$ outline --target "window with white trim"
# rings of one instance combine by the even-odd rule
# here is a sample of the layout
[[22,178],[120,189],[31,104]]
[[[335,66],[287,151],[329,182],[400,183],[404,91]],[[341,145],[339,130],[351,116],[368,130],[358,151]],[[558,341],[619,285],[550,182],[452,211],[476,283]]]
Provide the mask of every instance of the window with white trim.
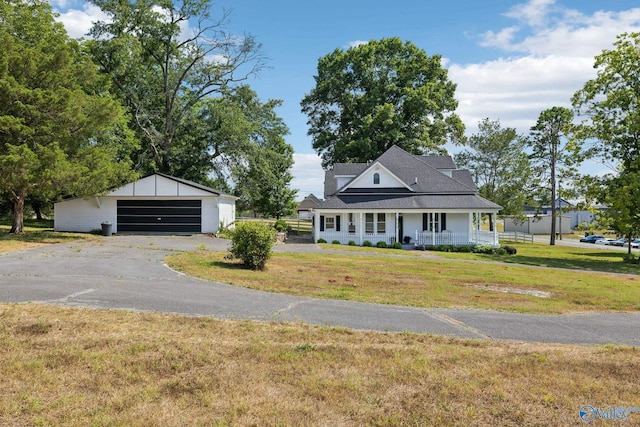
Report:
[[335,218],[333,217],[325,217],[325,229],[328,230],[334,230],[335,228]]
[[355,233],[356,229],[355,221],[355,217],[354,213],[349,213],[348,216],[348,232],[351,233]]
[[382,234],[386,233],[386,214],[384,213],[378,213],[377,216],[377,225],[376,229],[378,234]]
[[372,213],[366,213],[365,216],[365,233],[372,234],[374,233],[374,214]]
[[376,172],[373,176],[373,184],[376,185],[380,184],[380,174]]

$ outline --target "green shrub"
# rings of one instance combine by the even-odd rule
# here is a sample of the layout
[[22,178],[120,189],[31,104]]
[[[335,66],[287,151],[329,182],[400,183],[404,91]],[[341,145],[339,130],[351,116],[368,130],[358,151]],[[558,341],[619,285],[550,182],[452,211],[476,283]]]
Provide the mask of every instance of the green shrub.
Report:
[[402,244],[399,242],[394,242],[393,244],[393,248],[396,249],[402,249]]
[[476,253],[485,254],[492,254],[494,251],[492,246],[488,245],[477,245],[473,247],[472,252]]
[[436,250],[436,247],[437,246],[429,244],[431,245],[424,245],[422,246],[426,249],[423,250],[427,250],[432,251]]
[[230,251],[233,258],[240,259],[245,266],[254,270],[264,270],[267,261],[271,256],[272,247],[275,242],[275,238],[273,230],[269,225],[259,222],[249,221],[237,224],[232,234],[232,243]]
[[467,245],[464,245],[459,247],[459,252],[463,253],[467,253],[471,252],[471,247]]
[[340,241],[336,239],[337,240],[333,240],[332,243],[333,244],[335,244],[340,245],[341,243]]
[[356,246],[356,242],[352,240],[351,239],[348,243],[349,246]]
[[287,230],[289,228],[285,220],[279,219],[280,220],[276,220],[273,226],[273,228],[279,232],[283,232]]
[[317,241],[318,244],[323,243],[327,243],[327,241],[325,239],[321,238],[320,237]]
[[377,247],[380,248],[386,248],[387,246],[386,242],[382,241],[378,241],[376,244]]
[[506,255],[507,253],[507,252],[504,248],[500,247],[501,248],[493,248],[493,253],[497,255]]
[[631,254],[628,253],[623,255],[623,262],[633,264],[640,264],[640,258],[635,256],[632,254]]
[[517,253],[517,249],[515,247],[509,246],[505,246],[503,247],[507,254],[511,255],[515,255]]
[[366,240],[364,242],[363,240],[362,246],[365,247],[371,247],[372,245],[372,243],[370,241]]

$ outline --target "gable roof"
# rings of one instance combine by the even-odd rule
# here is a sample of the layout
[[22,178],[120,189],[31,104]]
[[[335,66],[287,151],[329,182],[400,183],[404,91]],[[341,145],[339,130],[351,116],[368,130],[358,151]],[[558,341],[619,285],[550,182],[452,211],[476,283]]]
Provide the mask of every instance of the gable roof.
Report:
[[[334,169],[325,172],[325,197],[328,198],[317,207],[321,209],[464,209],[498,210],[502,207],[479,196],[471,173],[467,170],[458,170],[451,156],[427,156],[413,155],[397,146],[393,146],[371,163],[348,164],[340,163],[334,165]],[[397,188],[381,187],[355,188],[350,185],[355,182],[369,170],[381,166],[402,182],[406,186]],[[353,178],[341,188],[337,188],[338,180],[340,176]]]
[[[156,173],[146,176],[117,188],[109,192],[106,196],[118,197],[122,196],[133,197],[170,197],[207,196],[209,195],[235,199],[239,199],[238,198],[215,189],[184,179],[161,173]],[[166,184],[172,182],[171,186]]]
[[[333,196],[340,192],[343,188],[337,188],[337,176],[353,176],[354,180],[371,168],[377,165],[381,165],[402,181],[408,187],[415,193],[476,193],[476,187],[468,171],[457,170],[451,156],[419,156],[413,155],[394,145],[374,161],[368,164],[362,163],[354,164],[336,163],[333,169],[325,172],[325,197]],[[452,170],[451,176],[447,175],[440,170]]]
[[305,211],[313,208],[317,206],[321,203],[321,200],[317,198],[314,194],[310,194],[306,197],[298,204],[297,211]]

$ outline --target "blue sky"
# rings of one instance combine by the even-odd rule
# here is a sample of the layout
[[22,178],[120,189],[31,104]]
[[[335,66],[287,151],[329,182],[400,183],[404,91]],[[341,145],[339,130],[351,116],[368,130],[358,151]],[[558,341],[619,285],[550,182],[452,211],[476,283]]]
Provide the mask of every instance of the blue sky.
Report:
[[[299,190],[298,199],[310,193],[322,196],[324,174],[307,135],[306,116],[300,112],[300,100],[313,88],[318,59],[337,48],[346,49],[354,44],[387,37],[398,37],[412,42],[430,55],[441,54],[451,80],[457,84],[458,112],[466,126],[468,134],[476,132],[478,121],[487,117],[526,135],[542,110],[555,106],[569,106],[570,96],[594,75],[593,58],[604,49],[611,48],[617,34],[627,31],[640,31],[640,6],[636,0],[500,0],[470,1],[397,0],[393,2],[378,0],[326,0],[319,2],[299,0],[221,0],[213,2],[212,15],[217,17],[223,8],[231,12],[225,28],[234,35],[251,34],[261,45],[270,67],[248,83],[264,99],[282,99],[284,105],[277,110],[292,132],[286,139],[295,149],[294,180],[291,185]],[[90,28],[91,22],[102,18],[99,10],[82,0],[49,0],[71,35],[79,38]],[[584,166],[591,174],[603,173],[606,168],[595,161]],[[450,147],[452,154],[460,148]]]

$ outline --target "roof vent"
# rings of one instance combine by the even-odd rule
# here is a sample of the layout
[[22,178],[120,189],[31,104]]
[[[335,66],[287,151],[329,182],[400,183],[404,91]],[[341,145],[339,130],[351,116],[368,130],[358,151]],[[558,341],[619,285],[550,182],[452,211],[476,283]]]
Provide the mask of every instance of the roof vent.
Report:
[[418,177],[416,176],[414,180],[414,185],[417,185],[418,183]]

